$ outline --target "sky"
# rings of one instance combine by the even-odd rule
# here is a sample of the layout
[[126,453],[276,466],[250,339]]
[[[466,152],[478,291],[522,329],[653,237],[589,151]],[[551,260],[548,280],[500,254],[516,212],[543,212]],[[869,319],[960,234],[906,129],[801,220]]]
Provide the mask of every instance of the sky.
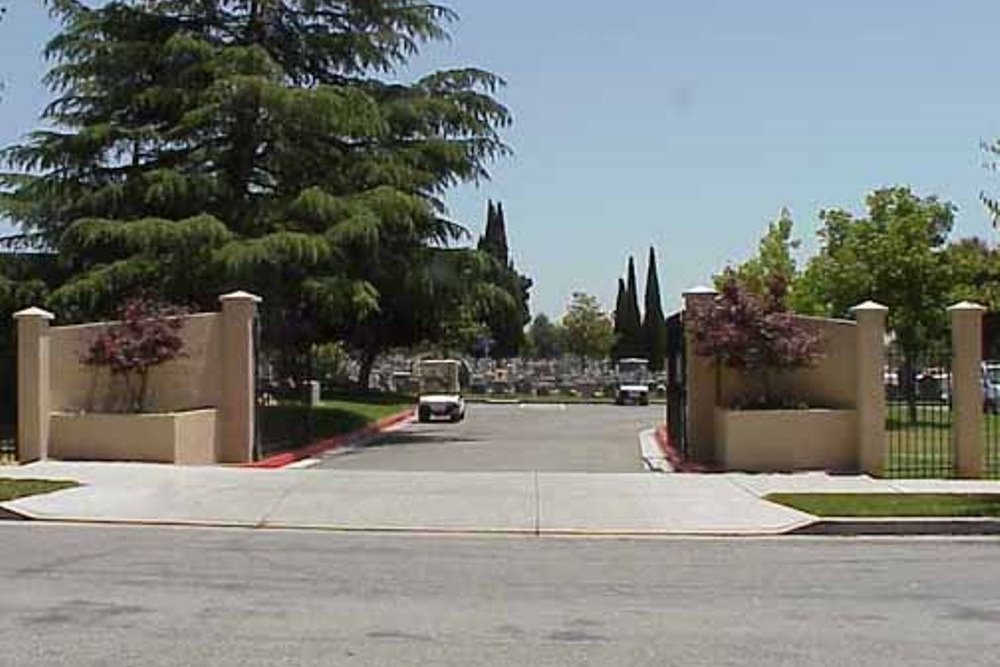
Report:
[[[762,233],[784,205],[791,210],[803,259],[815,250],[819,210],[836,207],[862,212],[865,193],[880,187],[906,184],[922,195],[936,195],[958,205],[955,237],[975,235],[994,240],[990,220],[979,200],[980,192],[1000,193],[1000,176],[986,172],[980,143],[1000,137],[1000,58],[996,54],[995,26],[1000,25],[1000,4],[993,0],[841,0],[837,2],[702,0],[698,2],[563,0],[443,0],[460,15],[449,43],[429,46],[399,77],[413,77],[441,68],[477,66],[500,74],[509,84],[498,95],[514,114],[514,125],[503,135],[515,153],[493,165],[491,182],[457,188],[446,196],[452,217],[478,236],[485,223],[486,199],[503,201],[514,261],[534,282],[531,310],[559,317],[575,290],[595,294],[610,310],[629,255],[635,254],[642,284],[649,246],[656,247],[665,309],[675,310],[685,289],[708,282],[723,267],[751,256]],[[37,125],[37,116],[50,97],[41,82],[46,66],[40,50],[56,28],[38,0],[10,0],[8,15],[0,26],[0,78],[7,84],[0,105],[0,145],[10,144]]]

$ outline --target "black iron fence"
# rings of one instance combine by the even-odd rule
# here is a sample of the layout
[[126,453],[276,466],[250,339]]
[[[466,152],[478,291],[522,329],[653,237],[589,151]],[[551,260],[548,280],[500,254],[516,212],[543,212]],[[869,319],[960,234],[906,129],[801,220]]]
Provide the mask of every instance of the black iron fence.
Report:
[[955,460],[951,429],[952,411],[951,347],[945,340],[926,345],[918,350],[905,350],[895,344],[888,346],[885,379],[887,407],[887,432],[889,451],[888,476],[902,478],[953,477]]
[[667,373],[666,391],[667,395],[667,408],[666,421],[668,434],[673,445],[685,457],[689,455],[687,432],[687,384],[686,361],[686,340],[682,312],[677,312],[669,317],[666,322],[667,336],[667,352],[665,362]]
[[17,411],[17,388],[16,355],[13,348],[4,347],[0,352],[0,368],[4,369],[0,380],[0,465],[17,463],[16,427]]

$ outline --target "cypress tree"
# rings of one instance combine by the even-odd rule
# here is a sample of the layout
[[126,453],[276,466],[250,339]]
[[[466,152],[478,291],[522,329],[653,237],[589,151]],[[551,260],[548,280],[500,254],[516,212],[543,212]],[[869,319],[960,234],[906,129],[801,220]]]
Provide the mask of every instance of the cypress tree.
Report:
[[496,257],[504,266],[508,266],[511,262],[506,228],[505,217],[502,202],[498,202],[496,209],[496,227],[495,231]]
[[495,230],[496,226],[496,214],[494,204],[492,200],[488,200],[486,223],[485,229],[483,234],[480,238],[477,246],[479,250],[487,252],[494,256],[492,249],[494,240],[496,234]]
[[622,357],[623,341],[623,331],[625,327],[626,293],[625,279],[619,277],[615,309],[614,312],[614,341],[612,349],[612,358],[616,360]]
[[481,317],[489,330],[494,342],[492,352],[497,358],[507,358],[518,355],[525,342],[524,328],[530,321],[530,290],[533,284],[529,278],[518,273],[510,256],[506,233],[505,219],[502,204],[488,201],[486,229],[478,244],[478,249],[485,255],[489,265],[488,273],[492,285],[508,298],[497,301],[481,309]]
[[638,304],[637,285],[634,258],[630,255],[628,264],[624,326],[622,331],[623,345],[620,351],[623,357],[645,357],[645,347],[642,334],[641,315]]
[[650,370],[658,372],[663,369],[666,350],[666,325],[663,310],[654,248],[650,246],[645,296],[645,318],[643,322],[643,330],[645,346],[648,356]]

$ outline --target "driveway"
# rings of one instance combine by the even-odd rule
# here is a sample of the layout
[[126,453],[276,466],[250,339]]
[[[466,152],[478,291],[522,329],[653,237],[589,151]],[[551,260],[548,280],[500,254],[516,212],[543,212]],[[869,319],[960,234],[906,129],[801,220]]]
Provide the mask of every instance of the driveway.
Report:
[[664,406],[564,405],[518,405],[469,404],[467,420],[458,424],[440,422],[410,425],[365,448],[349,454],[336,454],[323,458],[318,468],[339,469],[409,471],[503,471],[586,472],[642,472],[637,434],[664,421]]

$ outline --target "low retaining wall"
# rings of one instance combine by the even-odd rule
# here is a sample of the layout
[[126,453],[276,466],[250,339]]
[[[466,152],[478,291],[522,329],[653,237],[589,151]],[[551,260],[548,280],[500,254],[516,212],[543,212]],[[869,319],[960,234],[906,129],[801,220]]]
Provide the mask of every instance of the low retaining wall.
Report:
[[855,410],[754,410],[736,411],[717,408],[715,412],[715,427],[718,461],[724,469],[758,472],[803,470],[854,471],[858,468],[857,423]]
[[53,458],[66,459],[128,461],[188,464],[210,464],[215,462],[219,435],[218,412],[215,408],[173,413],[139,414],[81,413],[55,413],[51,414],[49,452]]

